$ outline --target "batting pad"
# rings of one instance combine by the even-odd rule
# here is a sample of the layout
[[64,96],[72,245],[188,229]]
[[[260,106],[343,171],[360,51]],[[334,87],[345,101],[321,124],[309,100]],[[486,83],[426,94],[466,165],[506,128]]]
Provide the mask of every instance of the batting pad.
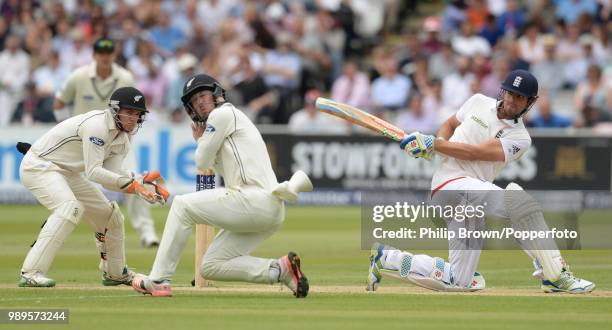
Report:
[[105,227],[105,233],[96,233],[96,245],[100,252],[101,258],[99,266],[99,269],[107,275],[110,279],[119,280],[124,277],[123,270],[125,266],[124,235],[124,218],[116,202],[111,202],[112,212]]
[[481,290],[485,288],[485,284],[484,277],[478,273],[475,273],[472,287],[467,288],[446,284],[443,282],[433,278],[411,273],[407,276],[401,276],[399,272],[387,270],[381,270],[381,275],[384,277],[397,279],[430,290],[442,292],[472,292]]
[[[538,202],[518,185],[514,183],[510,183],[506,188],[504,202],[511,221],[512,227],[515,231],[528,231],[547,232],[549,229],[543,216],[542,210]],[[544,277],[550,281],[554,281],[558,280],[564,266],[564,262],[553,238],[544,238],[528,239],[518,240],[522,248],[539,262],[543,269]]]
[[67,201],[58,206],[47,220],[40,233],[34,245],[27,255],[21,272],[29,272],[38,271],[46,275],[49,270],[52,262],[57,252],[74,229],[78,223],[84,211],[84,205],[77,201]]

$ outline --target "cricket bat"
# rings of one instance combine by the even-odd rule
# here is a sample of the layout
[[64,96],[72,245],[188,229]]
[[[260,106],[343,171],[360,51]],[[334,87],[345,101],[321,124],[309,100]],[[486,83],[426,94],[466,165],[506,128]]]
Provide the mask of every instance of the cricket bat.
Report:
[[[215,237],[214,227],[203,224],[197,224],[195,231],[195,272],[193,285],[196,287],[212,286],[213,282],[202,278],[199,268],[203,256]],[[206,189],[215,189],[215,172],[211,169],[204,171],[196,170],[196,191],[200,191]]]
[[385,137],[392,139],[396,141],[401,141],[407,134],[401,129],[387,122],[364,111],[351,106],[328,99],[320,97],[316,101],[316,106],[319,110],[342,119],[380,134]]

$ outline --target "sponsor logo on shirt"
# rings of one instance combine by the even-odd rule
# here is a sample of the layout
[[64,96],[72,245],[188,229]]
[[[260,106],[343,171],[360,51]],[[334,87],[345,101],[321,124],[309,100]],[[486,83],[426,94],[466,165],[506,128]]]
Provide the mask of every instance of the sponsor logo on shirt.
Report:
[[483,121],[479,118],[474,115],[472,115],[471,118],[473,120],[481,126],[486,129],[488,129],[488,125]]
[[94,100],[94,96],[92,95],[83,95],[83,99],[86,101],[92,101]]
[[207,126],[205,130],[207,132],[213,132],[217,130],[210,124],[207,124]]
[[501,129],[496,133],[495,138],[499,139],[503,134],[503,129]]
[[97,137],[93,136],[92,135],[89,139],[92,143],[99,146],[103,146],[104,145],[104,141],[101,139]]
[[513,155],[517,154],[521,149],[515,145],[512,145],[512,151]]

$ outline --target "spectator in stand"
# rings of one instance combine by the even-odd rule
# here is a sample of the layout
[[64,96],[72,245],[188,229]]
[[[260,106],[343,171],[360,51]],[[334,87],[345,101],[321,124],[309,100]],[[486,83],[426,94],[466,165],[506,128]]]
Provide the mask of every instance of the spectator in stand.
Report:
[[85,41],[83,32],[79,28],[74,28],[70,31],[71,42],[66,49],[56,49],[60,54],[60,59],[61,65],[71,70],[75,69],[84,65],[90,64],[93,60],[93,53],[91,47]]
[[441,80],[452,73],[456,70],[456,56],[451,44],[447,39],[443,44],[441,52],[434,55],[429,58],[429,65],[428,65],[431,77]]
[[612,86],[607,85],[606,81],[602,78],[602,70],[598,65],[592,64],[588,67],[587,74],[587,78],[578,84],[574,98],[575,108],[583,111],[583,117],[588,119],[591,115],[587,113],[584,113],[584,109],[590,109],[596,113],[597,121],[608,121],[612,120]]
[[467,9],[466,12],[467,21],[473,26],[476,31],[480,31],[486,23],[487,16],[489,15],[489,11],[485,2],[485,0],[471,0]]
[[290,30],[293,36],[293,49],[302,58],[302,67],[300,89],[303,94],[306,90],[313,88],[324,89],[327,78],[327,74],[330,70],[331,66],[331,59],[326,51],[322,36],[319,32],[317,17],[310,15],[303,17],[297,16],[291,19]]
[[584,77],[584,71],[581,75],[580,61],[584,56],[583,46],[581,46],[579,41],[580,31],[577,25],[573,24],[566,25],[566,32],[561,39],[557,46],[557,53],[559,60],[561,60],[564,66],[564,69],[562,73],[562,78],[569,86],[574,87],[579,83],[582,77]]
[[538,80],[540,89],[544,91],[552,98],[556,96],[559,90],[563,87],[564,81],[562,74],[564,67],[563,63],[558,60],[557,52],[556,51],[557,39],[554,35],[551,34],[543,36],[542,41],[544,49],[544,59],[540,62],[533,65],[531,70]]
[[412,74],[414,70],[414,61],[422,55],[421,43],[419,39],[416,31],[408,31],[404,37],[405,44],[396,50],[396,54],[395,57],[400,60],[398,62],[400,72],[405,75],[408,76]]
[[459,30],[462,24],[466,21],[466,17],[465,10],[467,7],[464,0],[451,0],[442,13],[442,32],[446,34],[454,33]]
[[286,123],[288,117],[294,108],[296,96],[300,81],[300,74],[302,67],[300,56],[293,51],[292,46],[292,40],[293,36],[286,31],[277,35],[277,41],[276,39],[277,48],[266,53],[264,61],[263,74],[264,80],[267,86],[277,91],[280,97],[278,106],[271,118],[267,119],[268,123]]
[[510,71],[510,64],[507,57],[501,55],[494,59],[493,71],[487,75],[483,78],[480,84],[480,92],[483,94],[492,98],[497,98],[499,91],[499,87],[507,75]]
[[438,53],[442,50],[443,42],[440,37],[441,23],[440,19],[435,16],[429,16],[424,20],[423,25],[423,29],[427,34],[426,38],[421,43],[421,49],[422,53],[426,56],[430,56]]
[[544,58],[544,48],[540,34],[540,29],[538,24],[534,22],[527,22],[524,27],[525,33],[518,40],[518,46],[521,58],[532,65],[543,60]]
[[358,62],[354,59],[350,59],[345,62],[343,69],[343,73],[333,84],[331,98],[336,101],[354,106],[355,107],[365,109],[369,107],[370,103],[369,94],[370,96],[370,81],[365,73],[359,70]]
[[480,31],[479,35],[484,38],[488,41],[491,48],[495,47],[500,39],[504,36],[504,31],[499,28],[495,15],[489,14],[486,18],[485,24]]
[[[198,62],[197,58],[193,54],[187,53],[183,53],[177,60],[177,67],[179,71],[179,75],[170,83],[166,96],[166,103],[169,113],[174,114],[175,111],[183,112],[183,104],[181,100],[184,85],[188,78],[195,74],[195,68]],[[176,113],[174,120],[176,122],[183,119]]]
[[146,97],[150,111],[147,121],[153,121],[158,120],[155,110],[159,111],[159,109],[163,106],[165,93],[168,82],[163,78],[162,72],[163,58],[155,52],[155,48],[151,41],[145,39],[141,39],[138,44],[137,51],[137,56],[129,59],[127,67],[134,75],[135,85]]
[[39,67],[33,72],[32,77],[33,82],[36,86],[38,95],[45,97],[54,97],[55,93],[59,91],[70,73],[68,69],[60,65],[59,54],[53,50],[44,65]]
[[264,79],[255,69],[251,63],[249,46],[245,45],[240,52],[239,63],[233,73],[233,80],[238,81],[229,92],[229,98],[232,103],[244,111],[251,120],[255,122],[261,122],[260,118],[272,118],[278,97],[276,92],[272,90],[265,84]]
[[472,87],[475,80],[475,76],[471,71],[471,59],[465,56],[459,56],[456,61],[457,71],[443,79],[442,86],[442,94],[445,106],[458,110],[463,103],[472,95]]
[[20,39],[13,35],[9,35],[6,40],[5,44],[5,48],[0,54],[0,128],[7,126],[10,121],[17,104],[23,99],[23,93],[24,87],[28,79],[30,72],[30,56],[22,49]]
[[176,49],[176,48],[185,43],[186,37],[181,30],[171,25],[170,24],[170,19],[167,13],[161,11],[157,16],[157,24],[151,29],[150,34],[151,40],[158,50],[165,56],[170,56]]
[[518,0],[508,0],[506,4],[506,11],[497,18],[498,28],[506,34],[508,34],[513,37],[517,36],[518,32],[521,31],[526,20],[526,16],[521,8]]
[[427,112],[423,107],[423,99],[421,95],[417,93],[413,93],[410,98],[408,108],[399,112],[394,124],[405,131],[417,131],[423,133],[433,133],[438,127],[438,121],[437,112]]
[[25,91],[25,97],[17,106],[10,122],[16,123],[20,123],[25,126],[30,126],[34,123],[50,123],[55,122],[55,117],[53,111],[53,95],[41,95],[37,93],[37,85],[32,81],[26,82]]
[[571,24],[576,23],[581,14],[586,13],[593,17],[597,12],[597,2],[594,0],[557,0],[557,7],[556,16],[561,19],[563,19],[566,23]]
[[461,34],[457,35],[452,38],[452,45],[455,52],[463,56],[472,57],[478,54],[485,56],[489,56],[491,52],[491,48],[489,44],[486,39],[476,34],[474,28],[470,23],[466,21],[462,24],[461,29]]
[[309,90],[306,94],[304,100],[304,108],[294,113],[290,118],[288,126],[290,132],[296,134],[323,134],[327,133],[346,134],[349,128],[347,122],[341,120],[317,110],[315,106],[316,99],[321,96],[320,92],[316,90]]
[[561,115],[554,111],[551,107],[551,101],[549,97],[546,93],[541,93],[536,104],[536,111],[529,112],[529,118],[527,121],[527,126],[537,128],[560,128],[571,127],[573,123],[571,119],[565,116]]
[[387,56],[384,60],[381,70],[381,76],[377,78],[372,82],[371,97],[373,105],[383,110],[389,110],[394,111],[406,106],[411,89],[411,83],[409,78],[399,72],[397,60],[391,56]]
[[442,82],[438,79],[434,78],[429,81],[428,87],[425,91],[423,99],[423,111],[426,113],[436,113],[437,122],[436,124],[438,127],[450,117],[450,116],[455,114],[456,110],[448,107],[444,104],[444,101],[442,95]]

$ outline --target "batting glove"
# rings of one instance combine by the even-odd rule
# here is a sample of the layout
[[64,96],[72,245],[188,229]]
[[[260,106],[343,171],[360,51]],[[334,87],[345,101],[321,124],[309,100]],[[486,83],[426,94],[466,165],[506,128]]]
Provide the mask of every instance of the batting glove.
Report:
[[421,133],[417,132],[413,132],[405,137],[400,143],[400,147],[407,153],[411,156],[415,158],[422,158],[427,160],[431,160],[434,152],[434,145],[435,137],[432,135],[425,135]]

